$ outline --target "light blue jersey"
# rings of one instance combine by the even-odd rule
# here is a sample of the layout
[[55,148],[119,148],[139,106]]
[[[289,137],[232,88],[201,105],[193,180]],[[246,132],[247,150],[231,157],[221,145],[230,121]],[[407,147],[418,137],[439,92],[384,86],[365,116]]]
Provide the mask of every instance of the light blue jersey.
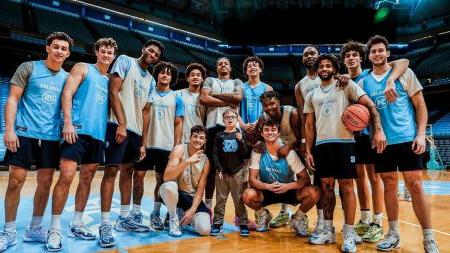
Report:
[[78,134],[88,135],[101,141],[105,140],[108,111],[108,78],[106,75],[102,75],[94,64],[87,64],[88,68],[88,71],[83,81],[79,86],[73,98],[72,119],[73,124]]
[[[370,69],[366,69],[362,71],[357,77],[351,79],[355,82],[356,83],[357,83],[361,80],[369,75],[370,71]],[[362,135],[370,135],[369,128],[370,127],[365,127],[367,128],[364,128],[361,132]]]
[[383,129],[386,136],[388,145],[403,143],[413,141],[416,135],[416,123],[414,109],[410,97],[422,89],[422,87],[412,70],[408,69],[399,79],[395,81],[395,88],[399,96],[394,103],[388,103],[384,94],[387,79],[390,75],[392,70],[383,76],[378,76],[378,78],[383,78],[377,80],[377,76],[372,73],[362,80],[360,83],[367,94],[374,102],[380,115]]
[[61,68],[59,72],[53,73],[47,68],[44,61],[34,61],[32,74],[30,76],[22,97],[19,102],[16,118],[15,127],[17,135],[27,137],[44,140],[57,141],[61,140],[61,96],[65,81],[67,77],[68,73]]
[[267,91],[268,84],[261,82],[254,87],[251,87],[249,83],[247,82],[242,85],[244,95],[242,100],[240,104],[240,115],[244,123],[248,124],[249,123],[255,123],[262,114],[263,110],[263,106],[260,101],[260,97],[263,93]]

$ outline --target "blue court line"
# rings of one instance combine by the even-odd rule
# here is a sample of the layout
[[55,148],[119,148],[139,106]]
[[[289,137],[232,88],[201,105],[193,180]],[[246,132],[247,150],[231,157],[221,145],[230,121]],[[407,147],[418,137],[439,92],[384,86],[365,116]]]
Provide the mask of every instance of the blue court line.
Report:
[[[423,181],[423,185],[425,193],[429,195],[450,195],[450,182],[448,181]],[[402,190],[404,186],[404,181],[400,181],[398,186],[400,186]]]
[[[168,235],[167,230],[159,232],[140,233],[124,232],[118,232],[113,229],[113,234],[116,241],[116,247],[111,249],[117,249],[121,252],[127,252],[127,248],[143,245],[154,244],[196,238],[201,236],[189,231],[185,231],[181,237],[172,237]],[[23,242],[23,236],[26,229],[30,224],[33,207],[33,202],[31,197],[26,198],[22,198],[18,210],[16,225],[17,229],[17,244],[5,252],[15,252],[38,253],[46,252],[43,244],[35,243]],[[97,246],[97,241],[88,241],[66,237],[69,226],[74,214],[74,196],[69,196],[66,206],[61,217],[61,221],[64,238],[64,248],[62,252],[68,253],[71,252],[81,252],[85,253],[96,252],[104,249]],[[94,232],[98,235],[98,228],[101,222],[100,207],[100,198],[98,194],[92,194],[89,199],[83,217],[83,222]],[[149,224],[149,216],[153,208],[153,201],[147,197],[143,199],[141,207],[142,213],[146,216],[143,223]],[[120,213],[120,195],[115,193],[111,210],[111,220],[113,224]],[[50,226],[51,201],[49,201],[43,223],[46,227]],[[238,231],[238,228],[225,222],[224,227],[224,233],[228,233]],[[4,208],[0,208],[0,219],[4,225]],[[164,205],[161,206],[161,217],[164,218],[167,211]],[[5,200],[1,197],[1,204]]]

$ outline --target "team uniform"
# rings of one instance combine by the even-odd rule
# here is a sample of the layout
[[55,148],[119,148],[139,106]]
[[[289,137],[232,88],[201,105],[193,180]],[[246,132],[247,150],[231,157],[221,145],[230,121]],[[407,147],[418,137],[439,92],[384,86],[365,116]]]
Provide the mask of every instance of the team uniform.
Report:
[[117,165],[126,163],[130,163],[138,161],[140,152],[142,130],[143,126],[142,111],[149,99],[150,93],[154,90],[156,83],[153,77],[147,70],[143,70],[136,59],[125,55],[120,55],[117,59],[110,72],[112,74],[116,73],[119,77],[123,79],[122,87],[119,94],[123,109],[126,122],[127,135],[124,141],[120,144],[115,141],[116,131],[118,122],[113,112],[111,110],[110,118],[107,126],[106,137],[105,165]]
[[[266,151],[262,154],[252,151],[250,169],[258,170],[260,179],[263,182],[269,184],[277,182],[282,183],[290,183],[296,181],[295,176],[305,168],[295,151],[291,150],[286,158],[280,158],[275,155],[273,155]],[[300,204],[297,198],[297,189],[293,189],[281,194],[277,194],[267,190],[261,190],[263,197],[263,201],[261,205],[264,207],[276,203],[282,203],[294,205]]]
[[319,86],[321,82],[320,78],[317,77],[317,76],[313,79],[306,75],[306,76],[299,81],[296,85],[297,86],[299,86],[302,96],[305,100],[309,92],[310,92]]
[[170,153],[174,146],[175,125],[174,127],[175,117],[184,117],[184,107],[182,99],[178,94],[178,93],[172,90],[166,91],[159,91],[155,89],[150,96],[149,100],[152,104],[150,111],[150,119],[149,130],[147,134],[146,153],[144,160],[136,164],[136,170],[148,170],[154,167],[156,172],[160,174],[164,173],[169,157]]
[[240,104],[240,116],[243,122],[247,124],[251,123],[255,123],[262,114],[263,112],[263,106],[259,99],[261,95],[268,90],[269,85],[265,83],[261,82],[257,84],[257,85],[253,87],[247,82],[242,84],[243,98]]
[[184,107],[183,131],[182,143],[189,143],[190,140],[191,128],[196,125],[204,125],[203,121],[205,113],[205,107],[199,103],[199,93],[194,93],[190,92],[188,88],[184,89],[178,90],[176,92],[182,99]]
[[[182,234],[179,223],[179,219],[183,217],[185,211],[189,210],[192,206],[194,198],[197,191],[199,182],[206,162],[208,158],[206,156],[202,156],[199,162],[187,166],[175,181],[169,181],[162,184],[160,188],[159,193],[164,203],[167,207],[170,218],[169,219],[169,235],[174,236],[181,236]],[[195,231],[201,235],[208,235],[210,230],[210,219],[209,210],[203,201],[201,201],[197,208],[191,224]],[[189,157],[188,148],[188,144],[183,144],[184,151],[182,160],[187,160]],[[178,196],[175,199],[174,196]]]
[[392,71],[392,69],[381,75],[375,75],[373,72],[359,82],[360,86],[366,91],[370,98],[374,101],[381,118],[381,122],[388,144],[382,154],[378,155],[375,165],[375,169],[377,173],[383,173],[395,171],[406,171],[422,169],[423,167],[421,155],[415,154],[411,149],[412,143],[416,136],[416,123],[414,109],[410,97],[423,89],[420,83],[412,70],[408,69],[399,79],[395,81],[395,88],[399,96],[394,103],[388,103],[384,95],[384,90],[386,86],[386,82]]
[[321,178],[351,179],[356,177],[355,158],[355,146],[352,132],[346,129],[341,120],[341,116],[344,111],[350,104],[350,102],[357,102],[359,98],[366,94],[357,84],[352,81],[342,90],[336,86],[337,81],[335,81],[327,87],[319,86],[309,93],[305,101],[304,113],[314,113],[316,121],[315,125],[316,131],[316,140],[313,152],[317,176]]
[[15,131],[18,137],[20,145],[17,149],[17,152],[6,151],[5,158],[5,164],[24,168],[29,170],[32,164],[36,164],[36,169],[45,168],[57,168],[59,163],[59,145],[61,138],[61,95],[68,73],[61,68],[58,72],[53,72],[46,66],[44,61],[33,61],[21,64],[15,73],[11,80],[12,84],[24,88],[24,93],[18,105],[15,123]]
[[66,142],[62,143],[61,158],[68,159],[83,164],[102,163],[104,159],[104,143],[106,134],[106,130],[108,111],[108,82],[109,80],[107,75],[102,75],[94,64],[86,64],[88,71],[84,79],[78,88],[73,98],[72,115],[72,123],[78,135],[76,142],[73,145]]

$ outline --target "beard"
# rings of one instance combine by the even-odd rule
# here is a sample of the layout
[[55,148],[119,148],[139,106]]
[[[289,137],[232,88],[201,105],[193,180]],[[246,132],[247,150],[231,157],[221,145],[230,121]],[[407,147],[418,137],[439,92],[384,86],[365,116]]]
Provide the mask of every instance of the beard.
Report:
[[324,76],[321,74],[318,75],[321,80],[326,81],[330,80],[333,76],[333,73],[328,73],[326,74],[328,75]]

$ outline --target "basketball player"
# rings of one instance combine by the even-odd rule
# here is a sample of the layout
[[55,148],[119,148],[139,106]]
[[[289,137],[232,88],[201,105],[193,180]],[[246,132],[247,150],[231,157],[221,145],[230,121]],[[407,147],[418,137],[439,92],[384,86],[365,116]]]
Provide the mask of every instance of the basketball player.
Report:
[[118,48],[116,42],[111,38],[102,38],[95,43],[95,52],[97,59],[96,64],[78,63],[73,67],[66,81],[62,96],[62,110],[64,118],[64,127],[62,131],[64,142],[61,150],[60,175],[53,191],[52,208],[51,230],[47,240],[47,249],[52,250],[61,249],[63,245],[60,220],[63,209],[68,196],[70,185],[76,173],[77,164],[81,162],[80,173],[80,178],[75,197],[75,214],[69,230],[69,236],[87,240],[95,240],[96,235],[82,223],[82,215],[88,199],[92,180],[99,163],[103,162],[108,108],[107,96],[108,88],[108,80],[107,71],[114,58]]
[[164,203],[167,207],[169,216],[169,235],[178,237],[182,235],[182,231],[181,226],[191,225],[198,234],[203,235],[209,235],[211,228],[209,210],[202,200],[209,170],[210,162],[203,152],[203,148],[206,141],[206,128],[200,125],[197,125],[191,128],[191,134],[189,143],[177,145],[173,148],[166,168],[164,174],[164,183],[160,186],[159,193]]
[[[355,229],[358,235],[362,236],[362,239],[367,242],[377,242],[382,238],[383,234],[382,222],[383,218],[383,187],[380,176],[375,173],[374,165],[376,153],[371,147],[371,144],[368,127],[359,133],[355,134],[356,147],[355,151],[356,161],[357,177],[356,181],[358,197],[361,211],[361,218],[355,226]],[[341,47],[341,59],[346,67],[352,80],[357,82],[369,74],[370,70],[362,70],[361,65],[365,57],[365,46],[359,42],[350,41]],[[395,78],[394,81],[407,70],[409,61],[406,59],[402,59],[389,63],[393,69],[393,74],[390,78]],[[385,95],[390,101],[395,101],[397,95],[393,81],[389,79],[389,85],[386,86]],[[374,212],[373,220],[371,220],[369,189],[367,176],[370,182]]]
[[118,57],[110,72],[109,92],[110,106],[112,110],[106,131],[105,168],[101,186],[101,209],[102,223],[99,229],[99,246],[104,247],[112,247],[115,243],[111,231],[112,227],[110,223],[110,212],[115,180],[118,171],[120,170],[119,186],[121,194],[121,203],[120,214],[114,228],[119,231],[129,231],[144,232],[150,229],[141,224],[142,218],[139,211],[139,205],[133,206],[135,216],[130,214],[130,207],[132,176],[134,169],[134,163],[144,158],[147,133],[143,131],[143,117],[149,114],[150,107],[149,96],[155,85],[155,80],[147,69],[150,64],[156,63],[164,52],[165,48],[159,41],[149,40],[143,46],[141,55],[138,59],[123,55]]
[[193,126],[198,125],[204,125],[204,120],[206,109],[204,106],[199,103],[199,97],[201,86],[206,77],[206,70],[203,65],[196,63],[192,63],[187,66],[185,73],[185,77],[189,84],[189,87],[184,89],[178,90],[176,91],[178,95],[182,98],[184,107],[183,130],[183,134],[182,143],[189,143],[190,137],[190,130]]
[[140,205],[143,195],[145,171],[155,168],[156,183],[154,193],[154,200],[155,202],[153,211],[150,217],[150,224],[153,229],[158,230],[162,230],[164,225],[160,217],[161,200],[159,194],[159,188],[163,181],[164,171],[167,165],[170,153],[174,146],[181,143],[183,132],[183,124],[184,108],[182,98],[174,91],[170,87],[177,82],[178,69],[172,64],[167,62],[159,62],[154,69],[153,74],[157,79],[157,86],[150,96],[151,106],[149,114],[145,115],[144,122],[144,130],[147,134],[146,151],[146,157],[136,165],[133,181],[133,204]]
[[[201,90],[200,99],[200,104],[207,106],[206,119],[206,127],[208,130],[206,148],[206,154],[211,161],[213,158],[213,149],[215,137],[217,133],[224,130],[222,115],[225,110],[231,108],[237,108],[243,97],[242,90],[242,82],[238,79],[231,79],[231,71],[230,60],[225,57],[220,57],[216,63],[218,78],[207,77]],[[215,178],[216,172],[215,167],[212,162],[209,173],[205,190],[205,201],[208,208],[211,209],[212,205],[212,199],[215,187]]]
[[264,207],[276,203],[282,203],[295,205],[301,204],[298,210],[292,216],[289,225],[295,230],[297,235],[302,236],[307,236],[308,232],[308,219],[306,214],[315,204],[318,200],[319,196],[319,192],[316,187],[310,185],[310,178],[295,151],[290,150],[288,155],[282,158],[278,156],[280,146],[279,133],[279,123],[272,118],[266,117],[262,123],[262,130],[261,134],[265,141],[266,149],[262,154],[252,152],[250,168],[250,187],[245,190],[243,196],[244,203],[251,208],[255,210],[255,216],[258,232],[263,232],[269,229],[268,225],[272,217],[271,213]]
[[375,171],[380,174],[385,187],[384,194],[386,210],[389,222],[389,230],[382,241],[376,245],[378,250],[389,251],[400,247],[400,240],[398,216],[399,209],[397,192],[398,184],[398,171],[402,172],[405,183],[411,194],[414,212],[421,225],[424,239],[423,243],[425,252],[430,253],[439,252],[432,230],[430,208],[423,189],[422,178],[422,171],[423,167],[421,155],[426,149],[425,134],[427,122],[427,110],[422,91],[422,87],[413,71],[409,69],[394,82],[398,97],[394,103],[388,103],[384,95],[387,79],[392,76],[392,69],[386,61],[390,55],[389,44],[386,38],[382,36],[376,35],[369,39],[366,45],[369,53],[369,59],[372,64],[372,72],[359,83],[375,103],[380,114],[382,125],[387,137],[387,147],[383,153],[376,158]]
[[66,34],[62,32],[54,32],[47,37],[46,48],[47,56],[46,60],[26,62],[20,65],[11,79],[10,91],[6,105],[4,142],[7,149],[5,156],[5,162],[8,166],[9,172],[8,185],[5,196],[5,228],[0,234],[0,252],[16,244],[16,226],[15,222],[20,198],[20,193],[26,179],[27,173],[35,161],[37,172],[37,187],[35,191],[33,213],[31,223],[24,234],[24,241],[32,241],[45,243],[49,231],[41,225],[48,199],[54,171],[58,167],[59,155],[59,144],[61,137],[60,123],[61,119],[61,95],[68,73],[61,67],[70,54],[70,49],[74,41]]
[[[345,220],[343,231],[343,239],[342,252],[356,252],[356,244],[361,242],[353,228],[356,205],[356,201],[353,187],[353,180],[356,176],[354,149],[354,140],[352,132],[346,129],[341,120],[341,115],[351,102],[357,102],[369,108],[372,121],[374,125],[374,145],[380,153],[385,145],[385,139],[378,113],[374,104],[359,86],[352,81],[343,89],[337,87],[333,74],[339,71],[338,59],[329,53],[318,56],[314,66],[321,81],[320,85],[309,93],[305,101],[304,110],[306,114],[305,130],[306,136],[306,152],[305,159],[308,165],[316,170],[317,175],[321,181],[324,209],[324,226],[321,232],[310,236],[309,242],[313,244],[319,244],[334,243],[336,239],[333,224],[333,213],[336,199],[334,194],[335,178],[339,181],[339,186],[343,193],[343,205]],[[313,151],[313,145],[315,139],[315,146]]]
[[[301,121],[300,127],[302,139],[300,139],[300,152],[303,156],[305,152],[305,138],[304,140],[305,132],[304,128],[305,122],[305,114],[303,113],[304,101],[308,93],[320,85],[320,78],[317,77],[317,73],[314,69],[314,63],[319,55],[319,48],[313,45],[311,45],[306,47],[303,51],[302,58],[302,62],[306,69],[306,73],[305,77],[298,82],[295,86],[295,96],[296,100],[297,108]],[[312,233],[313,235],[319,233],[323,227],[323,204],[322,193],[319,200],[316,205],[317,211],[317,217],[316,226]],[[338,81],[337,84],[342,87],[345,87],[348,83],[349,80],[347,75],[340,75],[336,73],[334,76]],[[314,185],[319,187],[320,192],[320,181],[317,177],[313,177]]]

